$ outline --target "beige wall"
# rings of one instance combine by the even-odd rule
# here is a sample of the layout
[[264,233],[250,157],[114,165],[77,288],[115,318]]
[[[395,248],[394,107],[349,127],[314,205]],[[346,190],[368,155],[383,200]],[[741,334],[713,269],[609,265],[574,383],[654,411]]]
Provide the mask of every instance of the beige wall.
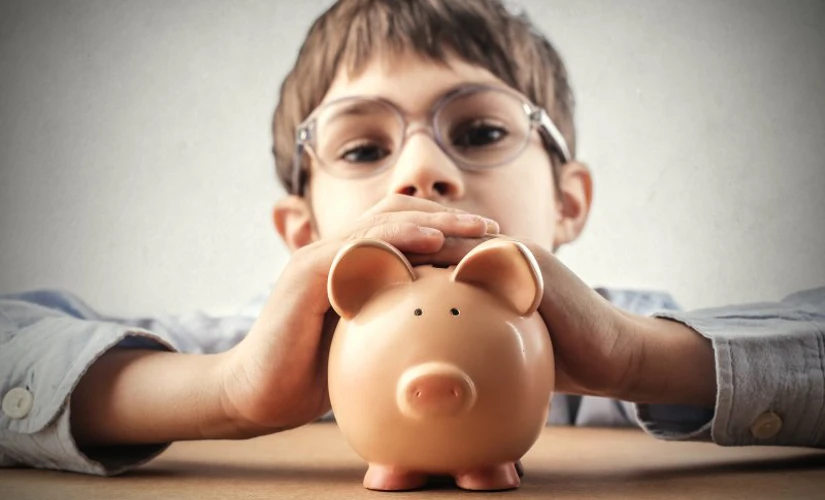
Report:
[[[268,123],[279,85],[310,22],[328,1],[185,1],[31,0],[0,3],[0,293],[43,286],[71,289],[105,312],[127,314],[230,310],[265,288],[277,275],[288,255],[269,224],[270,205],[281,193],[270,170]],[[591,165],[596,175],[596,199],[591,221],[582,240],[561,252],[562,259],[591,284],[668,289],[687,307],[776,298],[795,289],[825,284],[825,2],[733,0],[682,1],[521,1],[558,46],[569,65],[578,101],[580,157]]]

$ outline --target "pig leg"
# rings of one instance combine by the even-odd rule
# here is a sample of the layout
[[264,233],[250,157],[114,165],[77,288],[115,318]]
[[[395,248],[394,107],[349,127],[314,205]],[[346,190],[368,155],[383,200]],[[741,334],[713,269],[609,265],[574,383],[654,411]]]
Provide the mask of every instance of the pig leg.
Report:
[[365,488],[373,490],[386,491],[396,491],[417,489],[425,485],[427,481],[427,475],[418,472],[396,467],[371,463],[364,478],[363,484]]
[[461,488],[467,490],[485,490],[487,491],[513,489],[518,488],[520,484],[520,480],[514,463],[509,463],[468,470],[463,472],[455,477],[456,485]]

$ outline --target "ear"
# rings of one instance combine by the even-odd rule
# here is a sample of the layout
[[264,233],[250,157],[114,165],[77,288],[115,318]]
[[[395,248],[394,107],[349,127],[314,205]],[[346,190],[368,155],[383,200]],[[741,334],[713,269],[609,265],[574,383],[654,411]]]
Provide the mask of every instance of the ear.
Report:
[[276,229],[290,251],[294,251],[313,242],[317,239],[312,219],[312,213],[307,199],[292,194],[278,200],[273,209],[273,221]]
[[559,196],[557,203],[557,215],[554,242],[554,249],[573,241],[580,235],[587,221],[592,201],[593,183],[590,171],[586,165],[573,161],[564,165],[560,172],[558,180],[559,184],[558,188]]
[[454,270],[452,281],[466,283],[486,290],[510,305],[521,315],[529,315],[537,310],[543,294],[543,279],[538,265],[533,255],[525,245],[515,241],[498,238],[490,240],[477,246],[464,257]]
[[338,315],[345,319],[352,319],[367,301],[383,289],[397,284],[413,282],[415,278],[412,266],[403,254],[394,247],[382,241],[373,239],[357,240],[341,249],[334,260],[328,278],[328,294],[331,305]]

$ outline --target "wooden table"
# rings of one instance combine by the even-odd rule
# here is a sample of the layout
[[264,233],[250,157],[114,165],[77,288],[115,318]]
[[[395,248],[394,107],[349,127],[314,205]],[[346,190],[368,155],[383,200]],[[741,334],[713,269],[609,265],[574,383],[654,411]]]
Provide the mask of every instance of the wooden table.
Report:
[[334,424],[313,424],[290,432],[244,441],[216,441],[177,443],[149,464],[118,477],[102,478],[69,473],[20,469],[0,470],[0,499],[215,499],[360,498],[396,500],[411,498],[519,498],[658,499],[662,498],[825,499],[825,451],[793,448],[725,448],[703,443],[675,443],[658,441],[635,429],[547,428],[524,460],[526,473],[520,490],[497,493],[472,493],[446,487],[416,492],[380,493],[363,490],[361,482],[366,466],[351,450]]

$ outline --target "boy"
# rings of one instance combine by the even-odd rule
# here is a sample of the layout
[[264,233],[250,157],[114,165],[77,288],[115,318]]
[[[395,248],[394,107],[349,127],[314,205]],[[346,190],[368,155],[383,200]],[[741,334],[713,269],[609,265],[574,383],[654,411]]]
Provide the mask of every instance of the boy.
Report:
[[282,90],[274,121],[274,152],[279,177],[292,195],[277,202],[272,219],[294,254],[257,319],[231,318],[192,321],[116,320],[99,316],[74,299],[46,293],[26,294],[0,303],[0,374],[2,463],[113,475],[151,458],[173,440],[248,437],[301,426],[327,413],[326,351],[337,318],[329,310],[325,281],[333,258],[344,243],[354,238],[379,238],[399,248],[416,263],[453,264],[482,240],[498,233],[524,241],[536,256],[547,287],[539,310],[551,332],[556,357],[557,391],[586,397],[556,396],[550,420],[559,423],[620,423],[634,420],[625,401],[636,403],[639,423],[654,436],[672,439],[710,439],[725,445],[755,444],[824,446],[825,289],[796,294],[782,303],[652,317],[643,314],[672,306],[667,298],[592,291],[556,260],[552,251],[576,238],[585,226],[591,201],[592,183],[587,167],[576,162],[572,99],[563,63],[549,43],[523,18],[511,15],[496,0],[342,0],[316,21]]

